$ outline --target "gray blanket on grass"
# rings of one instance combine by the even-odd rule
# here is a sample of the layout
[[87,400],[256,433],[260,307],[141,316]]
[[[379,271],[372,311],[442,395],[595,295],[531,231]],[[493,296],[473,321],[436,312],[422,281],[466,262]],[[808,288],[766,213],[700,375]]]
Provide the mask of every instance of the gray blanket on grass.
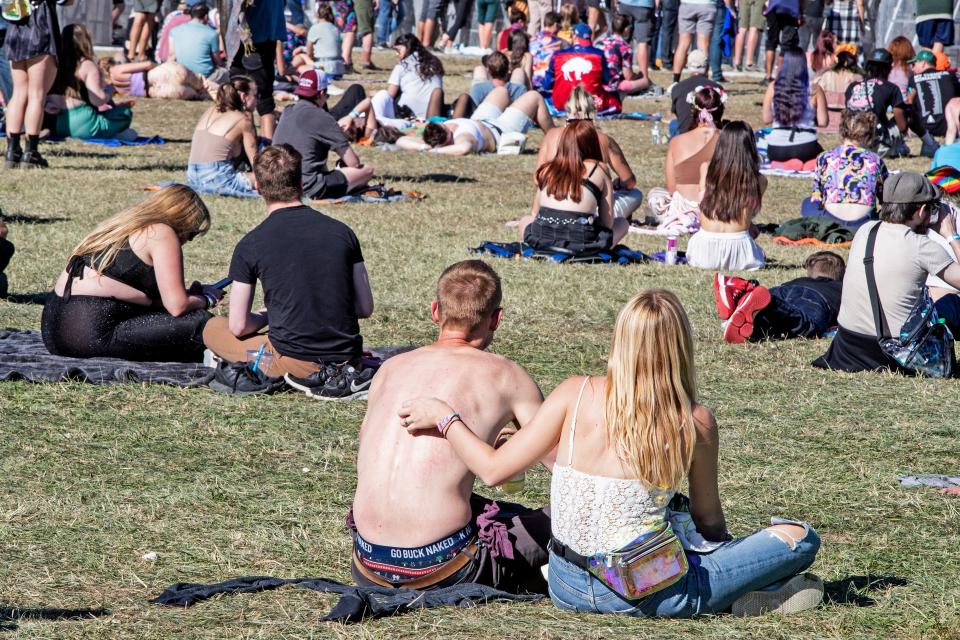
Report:
[[76,358],[53,355],[46,348],[40,335],[37,331],[8,328],[0,331],[0,381],[24,380],[35,383],[69,381],[82,381],[97,384],[115,384],[144,382],[167,384],[182,387],[204,386],[213,378],[214,370],[199,363],[138,362],[114,358]]

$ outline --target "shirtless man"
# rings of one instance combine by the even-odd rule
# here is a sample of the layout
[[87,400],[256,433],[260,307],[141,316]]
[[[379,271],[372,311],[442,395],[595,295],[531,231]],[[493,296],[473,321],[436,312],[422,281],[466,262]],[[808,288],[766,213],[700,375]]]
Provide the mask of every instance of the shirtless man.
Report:
[[485,152],[494,153],[498,150],[502,135],[509,133],[525,134],[534,122],[545,132],[553,128],[554,123],[542,96],[537,91],[528,91],[511,103],[507,86],[500,86],[493,89],[473,113],[470,119],[456,118],[441,123],[428,123],[424,129],[422,141],[407,135],[396,142],[399,147],[406,150],[423,151],[431,150],[436,153],[460,156]]
[[462,583],[479,583],[505,590],[546,592],[540,568],[548,560],[549,509],[533,510],[516,505],[495,502],[472,493],[475,477],[440,435],[415,435],[406,431],[397,416],[404,399],[427,394],[454,402],[479,438],[494,444],[507,424],[525,425],[543,402],[539,388],[526,371],[508,359],[485,351],[502,319],[500,279],[483,261],[473,260],[453,264],[439,278],[436,300],[431,304],[431,316],[441,329],[436,343],[388,359],[376,374],[369,392],[369,405],[361,429],[357,464],[358,482],[352,513],[355,528],[351,572],[357,585],[436,588]]

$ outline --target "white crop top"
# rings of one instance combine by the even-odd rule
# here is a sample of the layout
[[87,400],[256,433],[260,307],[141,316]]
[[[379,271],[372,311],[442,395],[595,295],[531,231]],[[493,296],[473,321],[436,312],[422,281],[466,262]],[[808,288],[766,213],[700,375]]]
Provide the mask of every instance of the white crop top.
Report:
[[676,489],[662,490],[641,481],[593,475],[572,468],[577,414],[588,377],[582,385],[578,396],[570,429],[567,465],[555,464],[551,482],[551,522],[553,537],[581,555],[589,556],[599,552],[610,552],[621,548],[666,519],[666,508]]
[[456,118],[447,121],[447,124],[455,125],[454,139],[467,135],[472,136],[474,151],[481,154],[485,147],[485,142],[483,134],[479,123],[473,120],[464,118]]

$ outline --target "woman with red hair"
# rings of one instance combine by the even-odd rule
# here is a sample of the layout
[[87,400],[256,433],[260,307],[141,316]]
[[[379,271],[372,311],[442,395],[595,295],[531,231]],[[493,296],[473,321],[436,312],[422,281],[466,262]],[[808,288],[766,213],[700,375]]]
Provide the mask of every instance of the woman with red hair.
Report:
[[539,189],[536,214],[532,221],[521,229],[525,242],[536,249],[558,249],[581,254],[609,249],[620,241],[629,229],[627,219],[613,217],[613,187],[607,168],[604,164],[600,141],[595,128],[588,120],[574,120],[565,126],[558,142],[556,156],[536,171],[536,182]]

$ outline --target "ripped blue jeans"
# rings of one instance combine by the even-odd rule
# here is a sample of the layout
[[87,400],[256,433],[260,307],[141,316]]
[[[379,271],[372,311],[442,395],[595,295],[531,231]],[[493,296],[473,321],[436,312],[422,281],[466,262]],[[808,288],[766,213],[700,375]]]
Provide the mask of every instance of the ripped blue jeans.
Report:
[[611,590],[589,573],[551,552],[548,579],[550,596],[558,608],[577,612],[617,613],[641,617],[664,617],[685,618],[727,611],[736,598],[803,572],[812,564],[820,547],[820,537],[807,523],[772,518],[771,524],[796,524],[804,527],[805,536],[791,544],[769,530],[761,530],[749,536],[730,541],[709,554],[687,552],[689,569],[685,576],[672,586],[639,600],[628,600]]

